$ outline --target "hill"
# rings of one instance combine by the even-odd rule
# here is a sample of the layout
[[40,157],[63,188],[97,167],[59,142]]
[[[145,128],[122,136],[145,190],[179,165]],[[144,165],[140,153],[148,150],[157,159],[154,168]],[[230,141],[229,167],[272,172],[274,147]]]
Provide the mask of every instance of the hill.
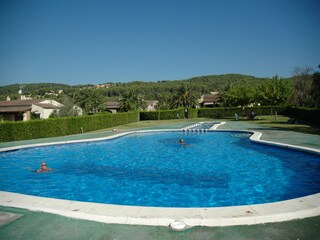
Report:
[[[97,89],[99,91],[106,97],[112,98],[121,96],[125,92],[131,89],[135,89],[138,93],[143,95],[147,99],[154,99],[161,94],[166,94],[174,91],[181,86],[181,84],[188,82],[196,94],[206,94],[213,91],[221,91],[226,86],[235,82],[244,81],[255,84],[261,81],[263,79],[252,76],[237,74],[227,74],[225,75],[213,75],[194,77],[189,79],[179,80],[166,80],[154,82],[149,82],[137,81],[125,83],[116,83],[100,84],[108,86]],[[0,86],[0,99],[4,101],[7,96],[9,96],[13,99],[17,98],[19,90],[22,90],[22,94],[27,95],[44,97],[47,94],[55,94],[62,90],[66,92],[74,91],[85,88],[95,88],[95,85],[81,85],[71,86],[66,84],[48,83],[31,83],[29,84],[15,84],[3,86]]]

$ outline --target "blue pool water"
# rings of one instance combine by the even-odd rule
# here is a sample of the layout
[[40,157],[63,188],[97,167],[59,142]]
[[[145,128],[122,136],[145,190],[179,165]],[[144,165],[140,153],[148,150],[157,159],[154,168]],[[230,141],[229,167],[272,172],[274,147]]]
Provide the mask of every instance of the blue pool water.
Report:
[[[189,133],[177,132],[163,132],[159,133],[138,133],[110,140],[86,143],[40,147],[0,153],[0,190],[40,196],[83,201],[114,204],[169,207],[204,207],[229,206],[264,203],[277,201],[300,197],[320,192],[320,157],[316,155],[274,147],[251,143],[248,138],[249,134],[225,132]],[[46,161],[49,167],[54,168],[53,172],[37,174],[31,169],[37,169],[42,161]],[[179,138],[183,138],[188,145],[179,144]]]

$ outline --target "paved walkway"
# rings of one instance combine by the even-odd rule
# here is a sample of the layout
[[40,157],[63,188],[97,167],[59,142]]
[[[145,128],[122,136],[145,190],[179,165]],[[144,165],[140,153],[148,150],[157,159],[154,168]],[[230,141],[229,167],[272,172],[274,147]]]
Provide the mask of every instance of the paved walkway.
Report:
[[176,240],[180,239],[187,240],[202,239],[223,240],[221,239],[236,240],[255,240],[259,239],[290,240],[296,239],[315,240],[320,239],[320,217],[315,217],[287,222],[256,225],[244,226],[222,227],[195,227],[179,232],[177,232],[165,227],[154,227],[112,224],[105,224],[91,221],[72,219],[52,214],[37,212],[33,212],[21,209],[0,207],[0,217],[2,212],[6,212],[20,214],[19,218],[0,227],[0,239],[3,240],[56,240],[62,240],[66,239],[71,240],[98,240],[102,239],[133,240],[141,240],[148,239],[156,240],[171,239]]
[[[176,232],[164,227],[154,227],[111,224],[107,224],[84,220],[72,219],[52,214],[39,212],[34,212],[22,209],[3,207],[0,206],[0,239],[3,240],[9,239],[22,240],[53,239],[57,239],[61,240],[66,239],[93,239],[130,239],[134,240],[153,239],[227,239],[281,239],[320,239],[320,216],[287,222],[244,226],[222,227],[196,227],[180,232]],[[248,123],[238,122],[228,122],[218,129],[232,129],[239,130],[244,129],[261,131],[264,134],[262,139],[269,140],[315,148],[320,148],[320,136],[292,132],[290,131],[281,131]],[[36,140],[13,142],[0,144],[0,147],[17,146],[17,145],[78,139],[102,137],[114,134],[112,131],[105,131],[64,137]],[[176,128],[181,126],[175,125],[168,128]]]
[[320,149],[320,136],[318,135],[308,134],[291,131],[281,130],[275,128],[271,128],[262,126],[256,124],[244,122],[239,122],[233,121],[231,122],[227,122],[223,125],[222,125],[217,129],[221,129],[244,130],[249,130],[258,131],[262,133],[262,140],[272,141],[289,144]]

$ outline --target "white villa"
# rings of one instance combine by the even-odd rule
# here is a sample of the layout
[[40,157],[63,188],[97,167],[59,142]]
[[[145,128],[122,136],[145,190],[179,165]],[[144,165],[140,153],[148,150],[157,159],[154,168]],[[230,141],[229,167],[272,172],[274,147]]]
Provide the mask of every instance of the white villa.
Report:
[[38,99],[33,99],[31,100],[26,100],[0,101],[0,114],[3,120],[10,121],[26,121],[31,119],[31,113],[38,115],[40,119],[45,119],[49,118],[50,114],[55,110],[62,106],[62,104],[54,100]]

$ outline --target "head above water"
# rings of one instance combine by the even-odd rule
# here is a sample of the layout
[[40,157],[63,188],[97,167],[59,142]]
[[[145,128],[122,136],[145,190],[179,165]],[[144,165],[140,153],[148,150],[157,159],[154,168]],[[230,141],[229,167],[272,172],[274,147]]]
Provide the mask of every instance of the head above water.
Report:
[[42,162],[41,165],[41,169],[46,169],[47,167],[47,166],[46,162]]
[[180,144],[183,144],[184,143],[184,139],[180,139]]

